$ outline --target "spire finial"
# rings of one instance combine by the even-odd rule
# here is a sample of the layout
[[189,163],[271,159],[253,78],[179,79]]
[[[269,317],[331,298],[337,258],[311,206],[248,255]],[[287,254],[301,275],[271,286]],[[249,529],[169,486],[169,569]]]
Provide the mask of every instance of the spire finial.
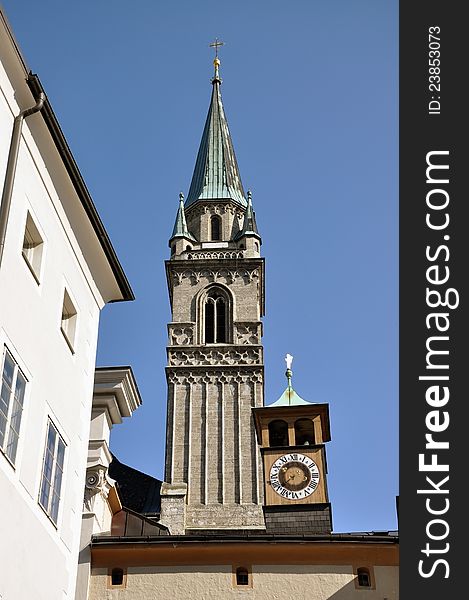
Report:
[[216,81],[220,82],[219,73],[219,67],[221,63],[218,57],[218,47],[223,46],[224,42],[220,41],[217,37],[214,42],[210,43],[209,46],[215,48],[215,58],[213,62],[215,70],[214,75],[212,82]]
[[289,402],[290,402],[291,398],[291,394],[293,390],[291,383],[292,375],[291,365],[292,365],[293,356],[288,353],[287,353],[285,357],[285,360],[287,368],[285,375],[286,375],[288,384],[287,386]]
[[179,194],[179,200],[180,202],[184,202],[184,195],[182,191]]
[[[248,203],[252,203],[252,194],[251,190],[248,190],[247,195],[248,199]],[[289,356],[288,354],[287,356]]]

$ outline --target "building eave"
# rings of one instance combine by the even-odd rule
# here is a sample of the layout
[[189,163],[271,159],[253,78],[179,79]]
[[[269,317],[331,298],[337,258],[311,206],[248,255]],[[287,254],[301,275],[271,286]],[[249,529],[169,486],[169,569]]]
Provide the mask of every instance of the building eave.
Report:
[[130,366],[120,366],[116,367],[100,367],[95,369],[93,401],[93,409],[100,407],[105,407],[113,424],[121,423],[123,417],[130,417],[133,413],[142,403],[141,397],[134,374]]
[[160,536],[123,536],[94,535],[91,542],[93,547],[102,546],[141,544],[166,544],[170,545],[179,544],[205,544],[210,545],[224,543],[249,543],[253,544],[262,543],[268,544],[273,543],[285,544],[292,543],[329,544],[341,543],[354,544],[360,543],[369,544],[399,544],[399,536],[397,532],[378,532],[336,533],[315,535],[305,534],[288,535],[282,534],[265,534],[246,530],[242,535],[235,535],[224,534],[216,535],[170,535],[162,539]]
[[92,568],[105,568],[118,564],[126,567],[174,565],[206,565],[244,563],[274,565],[286,565],[337,564],[348,565],[366,560],[372,564],[397,567],[399,563],[399,540],[397,535],[349,534],[309,535],[271,535],[255,533],[246,533],[246,535],[231,536],[227,535],[215,536],[147,536],[137,537],[93,536],[91,543]]

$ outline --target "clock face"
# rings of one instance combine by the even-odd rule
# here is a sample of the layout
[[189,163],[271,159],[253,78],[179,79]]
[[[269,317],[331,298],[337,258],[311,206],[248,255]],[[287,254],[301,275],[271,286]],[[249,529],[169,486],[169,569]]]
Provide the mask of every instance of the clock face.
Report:
[[316,489],[318,485],[320,477],[319,470],[315,462],[310,458],[302,454],[292,453],[279,457],[273,464],[270,471],[270,483],[275,492],[279,495],[287,499],[294,500],[304,499],[313,493]]

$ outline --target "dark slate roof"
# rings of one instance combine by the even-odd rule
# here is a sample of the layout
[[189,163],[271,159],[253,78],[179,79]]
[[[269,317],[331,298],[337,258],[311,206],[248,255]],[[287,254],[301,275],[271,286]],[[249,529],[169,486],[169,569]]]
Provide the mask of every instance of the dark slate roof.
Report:
[[116,481],[120,499],[123,506],[143,515],[156,515],[160,513],[161,507],[160,492],[162,481],[141,472],[122,463],[113,455],[113,459],[109,467],[108,475]]
[[286,540],[302,540],[315,541],[319,540],[324,541],[365,541],[369,540],[376,541],[396,541],[399,537],[399,532],[395,530],[391,531],[351,532],[323,533],[270,533],[260,530],[238,529],[228,529],[224,530],[216,529],[194,529],[187,529],[185,539],[202,539],[207,538],[225,540],[232,539],[234,540],[243,538],[257,541],[261,541],[273,539]]
[[200,200],[231,199],[245,208],[247,204],[242,184],[238,166],[222,102],[220,90],[221,81],[218,75],[218,66],[216,66],[215,76],[212,80],[213,89],[208,113],[197,157],[193,175],[187,199],[185,203],[186,207]]

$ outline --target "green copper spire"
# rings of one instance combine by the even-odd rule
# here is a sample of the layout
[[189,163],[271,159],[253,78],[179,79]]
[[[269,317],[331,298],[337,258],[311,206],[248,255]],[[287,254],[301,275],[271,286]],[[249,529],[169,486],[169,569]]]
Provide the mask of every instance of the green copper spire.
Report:
[[248,191],[248,202],[246,210],[244,217],[243,227],[236,235],[234,239],[237,240],[246,235],[253,235],[260,239],[255,218],[255,214],[252,207],[252,195],[251,191]]
[[287,354],[285,358],[287,365],[286,375],[288,384],[285,390],[278,400],[269,406],[273,407],[278,406],[310,405],[311,403],[303,399],[297,394],[293,388],[291,383],[292,375],[291,364],[294,357],[289,354]]
[[171,240],[177,237],[182,237],[191,240],[196,241],[193,235],[188,231],[186,219],[185,215],[184,202],[184,196],[182,192],[179,195],[179,206],[173,230],[170,240]]
[[220,61],[217,56],[214,61],[215,72],[211,82],[213,86],[211,100],[188,195],[186,202],[186,207],[200,200],[207,200],[230,199],[243,207],[247,206],[238,166],[222,102],[220,90],[221,80],[219,74]]

